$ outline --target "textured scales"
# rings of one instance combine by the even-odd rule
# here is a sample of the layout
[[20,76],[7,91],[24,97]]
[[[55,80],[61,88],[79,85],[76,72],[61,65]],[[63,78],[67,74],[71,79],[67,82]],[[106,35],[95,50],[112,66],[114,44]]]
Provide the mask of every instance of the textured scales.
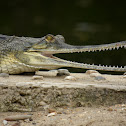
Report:
[[91,69],[109,71],[113,71],[126,72],[126,66],[118,68],[118,67],[99,66],[95,65],[86,64],[74,62],[69,61],[58,58],[54,56],[53,55],[53,54],[60,53],[67,53],[93,51],[110,50],[117,48],[118,49],[119,48],[126,47],[126,41],[119,42],[115,43],[98,45],[84,46],[75,46],[66,44],[65,41],[64,37],[62,35],[58,35],[54,36],[50,34],[46,36],[41,38],[21,37],[12,36],[0,35],[0,73],[4,73],[15,74],[26,72],[33,72],[40,69],[56,69],[62,67],[70,67],[87,69]]

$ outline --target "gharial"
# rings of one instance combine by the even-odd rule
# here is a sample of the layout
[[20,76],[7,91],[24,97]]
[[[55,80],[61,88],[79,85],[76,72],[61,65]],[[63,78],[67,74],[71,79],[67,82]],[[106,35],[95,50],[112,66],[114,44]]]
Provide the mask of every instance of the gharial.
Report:
[[87,69],[91,69],[107,71],[113,71],[126,72],[126,66],[122,67],[100,66],[102,65],[93,65],[81,63],[73,62],[61,59],[54,56],[53,55],[53,54],[62,53],[84,52],[89,51],[87,52],[93,51],[110,50],[112,49],[126,47],[126,41],[119,42],[108,44],[97,45],[83,46],[76,46],[70,45],[65,43],[65,39],[62,35],[58,35],[54,36],[50,34],[47,35],[41,38],[21,37],[13,36],[1,35],[0,33],[0,73],[17,74],[25,72],[32,72],[36,71],[40,69],[56,69],[62,67],[70,67]]

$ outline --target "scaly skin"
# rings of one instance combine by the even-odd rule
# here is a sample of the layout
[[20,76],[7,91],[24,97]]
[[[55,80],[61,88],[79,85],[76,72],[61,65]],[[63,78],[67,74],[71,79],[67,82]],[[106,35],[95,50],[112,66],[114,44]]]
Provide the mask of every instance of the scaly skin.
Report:
[[32,72],[36,71],[40,69],[56,69],[62,67],[70,67],[87,69],[91,69],[107,71],[113,71],[126,72],[126,67],[120,67],[122,68],[114,67],[101,66],[86,64],[73,62],[64,60],[53,56],[53,54],[60,53],[67,53],[93,51],[110,50],[112,49],[126,47],[126,41],[119,42],[110,44],[94,45],[88,46],[75,46],[66,44],[63,36],[59,35],[55,36],[49,34],[49,35],[46,36],[41,38],[19,37],[13,36],[0,35],[0,73],[3,73],[16,74],[24,72]]

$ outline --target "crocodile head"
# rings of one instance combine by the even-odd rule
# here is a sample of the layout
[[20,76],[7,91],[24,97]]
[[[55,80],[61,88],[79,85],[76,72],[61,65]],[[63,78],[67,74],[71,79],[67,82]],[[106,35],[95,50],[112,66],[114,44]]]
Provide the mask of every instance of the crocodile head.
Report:
[[87,52],[93,51],[100,50],[98,51],[105,50],[109,50],[121,47],[126,47],[126,43],[125,41],[121,42],[114,43],[110,44],[96,45],[86,46],[76,46],[70,45],[65,43],[65,40],[63,36],[62,35],[58,35],[54,36],[50,34],[47,35],[41,39],[42,40],[32,45],[32,47],[28,49],[25,53],[27,56],[29,60],[30,61],[26,63],[28,64],[39,68],[50,69],[55,69],[61,67],[73,67],[77,68],[92,69],[100,70],[111,71],[126,71],[126,68],[111,67],[105,66],[101,66],[86,64],[74,62],[69,61],[58,58],[54,56],[53,55],[53,54],[62,53],[67,53],[80,52],[84,52],[89,51]]

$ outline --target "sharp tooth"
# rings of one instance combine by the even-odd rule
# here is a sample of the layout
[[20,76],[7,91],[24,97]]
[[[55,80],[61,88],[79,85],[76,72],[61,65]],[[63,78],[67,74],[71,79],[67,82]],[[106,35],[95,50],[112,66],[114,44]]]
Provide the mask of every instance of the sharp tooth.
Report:
[[103,48],[102,50],[104,51],[106,49]]
[[112,50],[112,47],[109,47],[109,50]]
[[124,46],[122,45],[119,47],[122,48]]
[[113,47],[113,49],[114,51],[116,47]]
[[118,51],[119,48],[120,47],[116,47]]
[[90,50],[87,51],[90,52]]

